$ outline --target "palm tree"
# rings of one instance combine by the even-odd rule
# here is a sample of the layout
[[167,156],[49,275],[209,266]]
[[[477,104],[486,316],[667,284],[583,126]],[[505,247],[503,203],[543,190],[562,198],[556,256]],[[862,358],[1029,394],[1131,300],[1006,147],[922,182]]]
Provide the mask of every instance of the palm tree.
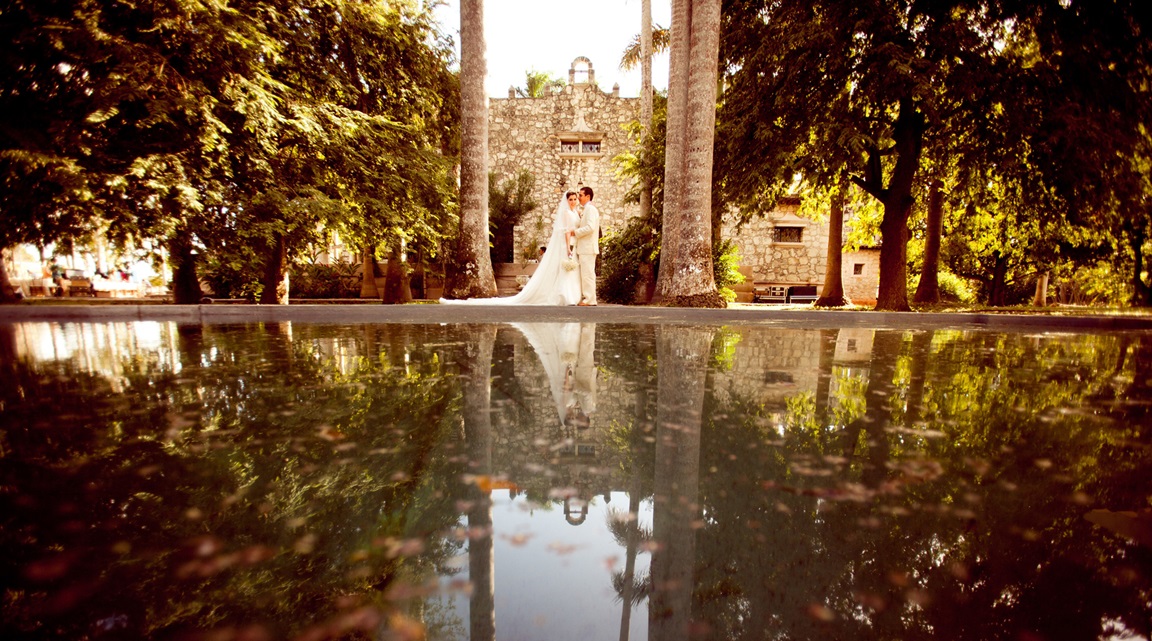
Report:
[[549,73],[532,70],[525,71],[525,88],[515,88],[516,93],[521,97],[530,98],[536,98],[545,96],[549,89],[562,87],[566,84],[562,79],[555,77]]
[[[625,49],[621,59],[620,66],[621,70],[630,70],[638,64],[643,64],[643,60],[655,54],[667,52],[670,47],[670,30],[658,25],[652,26],[651,19],[650,0],[643,0],[643,5],[647,8],[642,8],[643,16],[647,18],[647,27],[642,26],[641,32],[637,34]],[[650,33],[650,45],[651,50],[648,55],[643,52],[643,33]],[[642,25],[646,21],[642,19]]]
[[483,0],[460,0],[461,45],[461,69],[460,74],[461,98],[460,229],[445,288],[445,297],[454,298],[493,297],[497,291],[488,245],[488,112],[484,84],[486,73],[486,50],[483,32]]
[[715,284],[712,262],[711,174],[715,121],[721,6],[720,0],[673,0],[665,170],[665,184],[660,275],[656,286],[665,302],[677,306],[704,307],[722,307],[726,305]]

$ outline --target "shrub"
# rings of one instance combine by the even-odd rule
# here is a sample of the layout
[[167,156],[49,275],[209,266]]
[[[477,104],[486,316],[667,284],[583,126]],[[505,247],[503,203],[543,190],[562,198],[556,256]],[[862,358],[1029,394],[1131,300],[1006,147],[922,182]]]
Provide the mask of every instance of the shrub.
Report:
[[735,244],[731,239],[724,239],[713,245],[713,268],[716,285],[722,297],[730,303],[736,300],[736,294],[729,286],[745,282],[746,278],[739,270],[740,257]]
[[609,303],[622,304],[634,304],[641,276],[640,265],[653,263],[656,253],[655,235],[650,227],[638,219],[633,219],[619,232],[606,235],[601,241],[600,268],[597,289],[598,297]]
[[295,264],[290,281],[290,296],[306,299],[343,298],[358,298],[360,294],[361,278],[358,265],[351,263],[328,264]]

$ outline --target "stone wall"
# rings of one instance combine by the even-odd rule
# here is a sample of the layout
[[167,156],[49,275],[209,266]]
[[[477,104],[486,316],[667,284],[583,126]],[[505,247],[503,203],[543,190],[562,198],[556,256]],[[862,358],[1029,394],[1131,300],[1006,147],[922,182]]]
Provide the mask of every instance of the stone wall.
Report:
[[[752,220],[737,229],[735,215],[728,216],[721,233],[735,241],[742,266],[751,281],[786,284],[823,285],[827,263],[828,225],[826,221],[815,221],[798,216],[799,199],[783,199],[769,216]],[[845,295],[855,304],[875,304],[879,279],[879,250],[875,248],[862,248],[856,251],[843,253],[841,274]],[[778,234],[777,228],[788,228]]]
[[[603,234],[620,227],[622,221],[638,214],[638,205],[624,205],[623,197],[630,185],[617,181],[612,159],[632,146],[624,126],[639,116],[639,98],[620,98],[617,91],[603,92],[595,84],[583,83],[563,87],[560,91],[538,98],[489,99],[489,164],[501,181],[512,177],[522,170],[530,171],[536,182],[533,194],[538,206],[527,215],[515,233],[516,261],[524,261],[524,250],[546,244],[551,231],[552,216],[563,192],[575,189],[579,183],[593,188]],[[563,150],[560,143],[577,139],[599,142],[598,152],[573,151],[570,147]]]

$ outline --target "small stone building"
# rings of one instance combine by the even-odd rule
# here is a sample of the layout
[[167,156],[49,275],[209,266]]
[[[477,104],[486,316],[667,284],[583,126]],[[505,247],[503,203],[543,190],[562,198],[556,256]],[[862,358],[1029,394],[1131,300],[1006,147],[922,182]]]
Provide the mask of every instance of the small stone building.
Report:
[[[826,222],[820,222],[798,216],[800,198],[784,197],[770,216],[753,220],[738,229],[734,220],[727,221],[722,230],[723,236],[736,242],[741,265],[747,279],[753,283],[774,284],[785,286],[822,285],[827,263],[828,226]],[[841,273],[845,295],[855,304],[875,304],[879,279],[879,249],[870,247],[843,253]]]

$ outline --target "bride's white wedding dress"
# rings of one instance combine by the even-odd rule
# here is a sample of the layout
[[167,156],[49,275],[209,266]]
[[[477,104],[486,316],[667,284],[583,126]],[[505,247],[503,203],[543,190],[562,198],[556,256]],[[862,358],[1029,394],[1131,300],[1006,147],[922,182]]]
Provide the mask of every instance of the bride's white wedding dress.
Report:
[[544,254],[529,280],[517,294],[509,297],[454,300],[441,298],[439,302],[445,304],[518,305],[575,305],[581,299],[579,271],[564,269],[564,262],[568,255],[565,233],[576,228],[579,218],[577,212],[569,207],[563,197],[554,215],[553,229]]
[[577,361],[581,326],[576,321],[566,323],[512,323],[525,337],[535,352],[547,376],[560,424],[564,425],[569,407],[574,403],[573,392],[565,383]]

